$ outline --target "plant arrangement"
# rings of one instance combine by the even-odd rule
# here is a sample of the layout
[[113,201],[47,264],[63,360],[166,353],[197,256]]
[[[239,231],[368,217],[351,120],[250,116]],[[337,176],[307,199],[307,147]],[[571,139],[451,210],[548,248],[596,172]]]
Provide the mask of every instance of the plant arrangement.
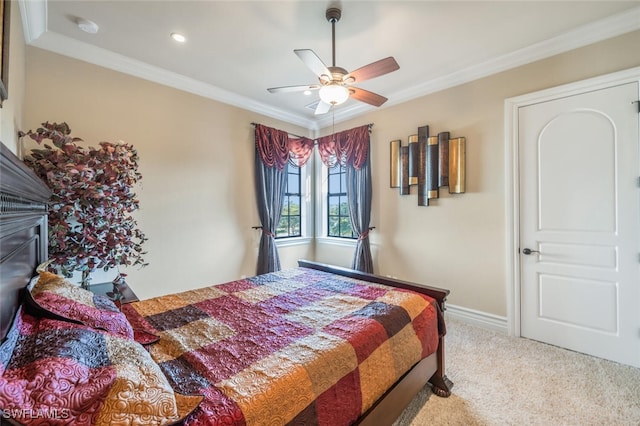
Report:
[[44,143],[42,149],[33,149],[24,161],[46,183],[53,193],[49,206],[49,256],[60,273],[68,277],[75,271],[82,271],[82,287],[88,287],[90,273],[99,268],[106,270],[123,265],[134,265],[145,266],[143,244],[147,239],[132,215],[140,206],[132,187],[143,178],[138,171],[139,158],[136,150],[129,144],[121,143],[99,142],[99,148],[78,146],[82,139],[70,136],[71,130],[67,123],[46,123],[35,131],[20,132],[18,137],[28,136],[39,144],[49,139],[53,146]]

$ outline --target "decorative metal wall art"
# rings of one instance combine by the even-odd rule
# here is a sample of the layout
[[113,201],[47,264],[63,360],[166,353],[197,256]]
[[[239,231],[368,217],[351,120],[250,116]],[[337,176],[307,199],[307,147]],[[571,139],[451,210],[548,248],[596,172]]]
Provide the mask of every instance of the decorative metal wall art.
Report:
[[411,194],[411,186],[417,186],[418,206],[428,206],[431,199],[439,198],[439,188],[448,186],[450,194],[465,193],[465,161],[466,141],[465,137],[450,138],[450,133],[445,131],[432,136],[429,135],[429,125],[418,127],[418,133],[408,136],[408,144],[403,146],[401,140],[394,140],[390,142],[390,188],[398,188],[401,195]]
[[419,158],[418,141],[418,135],[411,135],[408,139],[408,163],[409,185],[416,185],[418,182],[418,178],[419,166],[418,162]]
[[409,163],[409,146],[401,146],[400,149],[400,195],[406,195],[410,193]]
[[394,140],[390,142],[390,188],[398,188],[400,185],[401,176],[400,175],[400,170],[401,166],[400,155],[401,140]]
[[466,166],[465,162],[466,150],[466,141],[464,137],[460,137],[453,139],[449,139],[449,193],[464,193],[466,189],[466,181],[465,170]]

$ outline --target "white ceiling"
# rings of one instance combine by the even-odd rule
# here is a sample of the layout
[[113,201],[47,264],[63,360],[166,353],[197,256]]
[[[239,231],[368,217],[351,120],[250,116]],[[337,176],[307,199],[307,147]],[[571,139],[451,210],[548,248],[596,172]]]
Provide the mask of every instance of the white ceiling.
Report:
[[[382,108],[484,76],[634,30],[640,29],[640,1],[355,1],[175,1],[19,0],[27,43],[39,47],[251,110],[311,129],[317,129],[329,124],[332,115],[315,116],[313,110],[304,107],[317,99],[317,91],[310,96],[299,93],[270,94],[266,89],[270,87],[317,83],[317,78],[294,53],[293,49],[312,49],[327,65],[331,65],[331,25],[325,18],[326,7],[338,5],[342,10],[342,18],[336,25],[336,65],[350,71],[387,56],[394,56],[401,68],[397,71],[357,85],[390,98]],[[353,99],[335,108],[335,121],[354,117],[374,108]],[[92,20],[101,27],[97,34],[84,33],[75,23],[78,17]],[[187,36],[186,44],[177,44],[169,36],[174,30]]]

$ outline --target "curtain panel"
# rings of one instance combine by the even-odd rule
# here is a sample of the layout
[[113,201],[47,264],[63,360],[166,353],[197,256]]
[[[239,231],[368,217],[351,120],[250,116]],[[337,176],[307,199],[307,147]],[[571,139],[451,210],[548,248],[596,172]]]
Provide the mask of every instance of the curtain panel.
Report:
[[285,166],[289,160],[296,166],[302,166],[307,162],[313,151],[313,140],[306,138],[290,138],[287,132],[256,124],[255,129],[255,187],[257,204],[262,233],[260,240],[257,264],[257,275],[281,270],[279,255],[275,241],[275,232],[281,216],[287,177]]
[[366,125],[344,131],[318,139],[318,150],[323,163],[330,168],[340,165],[345,167],[346,173],[347,196],[349,207],[349,211],[352,228],[357,237],[357,241],[351,267],[354,269],[373,274],[373,263],[370,246],[369,234],[372,199],[372,181],[370,161],[370,125]]
[[349,207],[349,211],[352,227],[354,231],[358,236],[351,268],[368,273],[373,273],[373,263],[369,239],[372,198],[372,179],[369,155],[367,158],[362,166],[358,170],[352,165],[346,165],[346,174],[347,196]]
[[[255,177],[256,195],[262,230],[258,258],[257,274],[280,270],[280,263],[275,240],[275,230],[280,220],[286,182],[285,166],[288,161],[297,166],[302,167],[312,155],[314,143],[311,139],[303,137],[290,138],[287,132],[256,124],[255,131],[256,154],[255,159]],[[373,268],[369,237],[372,192],[370,160],[370,125],[365,125],[323,137],[317,140],[318,149],[322,162],[330,168],[340,165],[346,168],[347,194],[352,228],[358,237],[351,268],[372,274]]]

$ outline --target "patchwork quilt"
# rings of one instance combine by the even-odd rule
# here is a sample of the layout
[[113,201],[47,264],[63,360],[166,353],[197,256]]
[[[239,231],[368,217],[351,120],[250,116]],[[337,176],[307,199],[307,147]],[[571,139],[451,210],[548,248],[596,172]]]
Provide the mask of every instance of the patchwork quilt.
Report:
[[163,373],[144,348],[135,341],[114,333],[84,325],[61,320],[35,317],[20,309],[5,341],[0,346],[0,425],[7,419],[20,424],[37,425],[109,426],[122,425],[170,425],[180,421],[197,407],[204,398],[200,395],[184,395],[174,392]]
[[161,336],[158,342],[149,346],[150,354],[164,373],[175,392],[188,395],[204,395],[204,400],[185,420],[185,425],[262,425],[266,424],[333,425],[351,424],[375,402],[396,381],[417,362],[436,351],[439,337],[437,303],[428,296],[305,268],[297,268],[124,305],[123,310],[134,328]]

